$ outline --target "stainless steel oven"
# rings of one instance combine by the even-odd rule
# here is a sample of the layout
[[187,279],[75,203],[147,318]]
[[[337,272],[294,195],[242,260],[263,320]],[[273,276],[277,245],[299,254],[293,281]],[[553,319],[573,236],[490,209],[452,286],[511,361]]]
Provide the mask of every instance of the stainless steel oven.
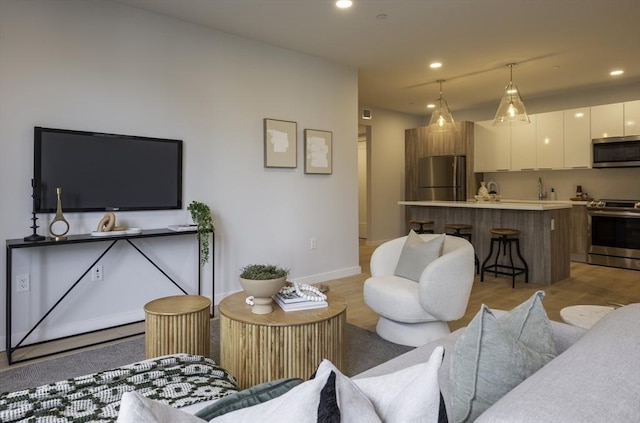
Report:
[[640,201],[630,200],[600,200],[591,202],[587,207],[588,223],[588,238],[589,242],[587,259],[588,263],[631,269],[640,270]]

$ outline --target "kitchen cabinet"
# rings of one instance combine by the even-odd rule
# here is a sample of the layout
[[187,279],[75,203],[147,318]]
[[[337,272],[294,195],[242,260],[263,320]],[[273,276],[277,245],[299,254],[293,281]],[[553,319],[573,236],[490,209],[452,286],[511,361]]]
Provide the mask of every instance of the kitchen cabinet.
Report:
[[613,103],[615,104],[610,104],[591,107],[591,139],[618,136],[623,136],[624,132],[623,118],[624,114],[624,103]]
[[536,168],[541,169],[562,168],[564,165],[563,155],[564,151],[564,132],[563,134],[564,119],[562,110],[557,112],[544,113],[536,115],[535,135],[536,159]]
[[537,119],[535,115],[530,115],[531,124],[516,124],[510,127],[511,163],[510,170],[533,170],[536,166],[536,123]]
[[581,262],[586,263],[588,246],[588,222],[586,206],[577,204],[572,206],[570,224],[570,255],[571,261]]
[[624,105],[624,135],[640,135],[640,99],[635,101],[625,102]]
[[511,170],[511,147],[510,126],[492,126],[493,120],[487,121],[476,122],[474,126],[474,172],[491,172]]
[[591,168],[591,146],[590,107],[574,109],[563,111],[564,135],[564,153],[563,155],[565,168]]

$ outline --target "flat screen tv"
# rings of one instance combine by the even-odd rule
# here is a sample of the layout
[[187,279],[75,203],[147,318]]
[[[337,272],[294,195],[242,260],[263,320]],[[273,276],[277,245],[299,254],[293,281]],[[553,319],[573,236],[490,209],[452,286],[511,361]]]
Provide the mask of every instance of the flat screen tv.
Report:
[[182,141],[178,140],[34,127],[34,184],[37,188],[35,205],[36,213],[51,213],[56,211],[57,205],[56,188],[61,188],[62,212],[119,211],[182,209]]

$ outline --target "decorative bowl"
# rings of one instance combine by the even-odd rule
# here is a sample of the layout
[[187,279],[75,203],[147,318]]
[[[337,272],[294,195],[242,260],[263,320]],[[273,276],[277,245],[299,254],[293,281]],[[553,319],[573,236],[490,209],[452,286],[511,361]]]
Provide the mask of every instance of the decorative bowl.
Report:
[[256,280],[240,278],[240,283],[247,295],[253,297],[253,305],[251,311],[255,314],[270,314],[273,310],[272,301],[272,296],[278,293],[281,288],[285,285],[286,277],[264,280]]

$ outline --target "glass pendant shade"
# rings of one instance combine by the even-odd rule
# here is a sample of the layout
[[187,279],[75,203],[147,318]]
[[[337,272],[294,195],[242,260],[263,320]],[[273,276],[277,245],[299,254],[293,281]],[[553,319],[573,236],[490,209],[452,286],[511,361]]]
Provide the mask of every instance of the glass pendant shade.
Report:
[[493,125],[498,125],[514,123],[530,123],[530,120],[526,111],[526,109],[517,87],[512,81],[512,69],[515,64],[510,64],[511,77],[503,95],[494,119]]
[[431,132],[438,132],[455,131],[455,127],[453,118],[446,101],[442,95],[442,81],[438,81],[440,84],[440,96],[436,103],[429,122],[428,131]]

